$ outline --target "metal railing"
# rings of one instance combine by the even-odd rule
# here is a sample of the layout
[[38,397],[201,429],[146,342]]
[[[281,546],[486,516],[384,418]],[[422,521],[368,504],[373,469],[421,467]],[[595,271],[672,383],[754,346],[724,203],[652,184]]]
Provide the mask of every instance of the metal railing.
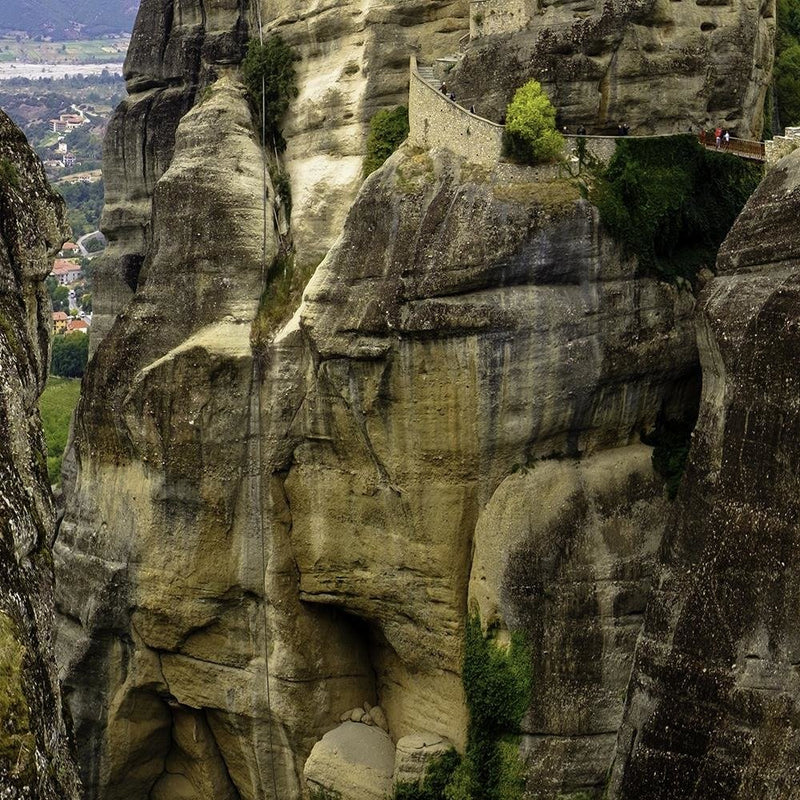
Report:
[[744,139],[731,137],[729,141],[722,140],[717,147],[715,131],[703,131],[698,136],[699,142],[708,149],[729,153],[743,158],[760,161],[766,161],[766,150],[765,143],[761,141]]

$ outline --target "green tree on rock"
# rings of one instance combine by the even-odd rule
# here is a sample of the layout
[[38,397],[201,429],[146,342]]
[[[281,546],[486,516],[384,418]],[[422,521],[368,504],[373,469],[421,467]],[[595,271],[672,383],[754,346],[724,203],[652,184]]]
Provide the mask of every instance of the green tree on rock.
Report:
[[75,378],[83,376],[88,360],[89,336],[78,331],[67,335],[54,337],[52,352],[51,373],[60,377]]
[[280,153],[286,149],[286,143],[279,124],[289,108],[291,101],[298,96],[294,63],[299,58],[294,50],[278,34],[266,40],[263,44],[256,40],[250,40],[247,54],[242,64],[242,76],[253,108],[257,115],[260,130],[263,113],[264,128],[264,144],[272,144]]
[[555,128],[556,111],[538,81],[532,80],[516,91],[514,98],[507,108],[505,138],[507,152],[514,158],[525,163],[534,164],[553,160],[563,149],[563,139]]
[[392,155],[408,136],[409,130],[409,122],[408,109],[402,105],[393,110],[385,109],[380,110],[374,114],[370,121],[370,127],[367,142],[367,153],[364,161],[363,172],[365,178],[382,166],[385,161]]
[[[780,126],[792,126],[800,123],[800,80],[797,76],[800,65],[800,0],[777,0],[777,25],[775,43],[775,61],[773,73],[773,83]],[[782,133],[772,121],[775,128],[772,133]]]

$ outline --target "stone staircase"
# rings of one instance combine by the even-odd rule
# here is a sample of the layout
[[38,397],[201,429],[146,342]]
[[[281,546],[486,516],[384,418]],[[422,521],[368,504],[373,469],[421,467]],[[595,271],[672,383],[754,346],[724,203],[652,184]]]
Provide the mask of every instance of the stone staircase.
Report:
[[433,66],[418,66],[417,70],[420,77],[427,83],[437,89],[439,88],[441,82],[437,80]]

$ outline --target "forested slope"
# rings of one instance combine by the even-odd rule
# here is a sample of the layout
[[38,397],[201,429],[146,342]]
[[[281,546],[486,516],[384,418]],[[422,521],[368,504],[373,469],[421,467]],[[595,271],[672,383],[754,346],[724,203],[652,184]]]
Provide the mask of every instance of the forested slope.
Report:
[[139,4],[138,0],[75,0],[69,2],[62,0],[4,0],[0,7],[0,31],[23,31],[32,36],[50,36],[57,39],[101,35],[111,33],[127,32],[131,30]]

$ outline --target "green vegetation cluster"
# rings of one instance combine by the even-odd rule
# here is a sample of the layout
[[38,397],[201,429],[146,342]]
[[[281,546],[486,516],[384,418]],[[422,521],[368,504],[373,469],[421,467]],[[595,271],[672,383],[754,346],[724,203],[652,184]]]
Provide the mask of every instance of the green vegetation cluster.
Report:
[[760,181],[763,168],[731,155],[707,150],[691,135],[650,139],[621,139],[608,167],[597,171],[589,192],[590,198],[600,211],[601,220],[611,235],[637,257],[641,268],[666,280],[681,278],[694,282],[698,271],[704,266],[713,269],[718,249],[744,205]]
[[[774,91],[776,95],[778,112],[782,126],[794,126],[800,124],[800,0],[777,0],[777,11],[776,58],[773,76]],[[773,131],[778,134],[783,131]]]
[[[59,136],[52,130],[50,120],[62,113],[70,111],[73,105],[83,108],[90,115],[92,135],[90,142],[84,142],[84,127],[79,135],[69,134],[68,143],[81,162],[99,162],[104,126],[112,111],[126,96],[125,85],[121,75],[105,72],[100,75],[87,76],[77,75],[60,79],[44,78],[35,80],[28,78],[13,78],[0,82],[0,106],[23,131],[41,159],[46,160],[55,156],[52,150]],[[82,164],[79,170],[88,169]]]
[[60,336],[55,336],[53,340],[51,367],[51,374],[67,378],[77,378],[83,376],[88,360],[88,354],[89,338],[87,334],[79,332],[75,332]]
[[259,130],[263,127],[263,145],[272,145],[273,149],[280,153],[285,150],[286,144],[281,128],[281,122],[291,103],[298,95],[294,62],[300,58],[291,46],[286,43],[280,35],[274,35],[267,39],[263,44],[253,38],[249,43],[248,50],[242,65],[242,75],[251,105],[258,121]]
[[[51,486],[60,483],[61,464],[68,437],[70,423],[73,412],[78,402],[80,393],[80,381],[76,379],[68,379],[51,376],[39,401],[39,406],[48,453],[47,466]],[[84,334],[73,334],[87,339]]]
[[6,158],[0,158],[0,186],[9,186],[16,189],[19,185],[19,173],[14,163]]
[[483,634],[479,615],[470,614],[466,625],[462,679],[469,713],[469,721],[466,751],[462,759],[453,750],[433,760],[421,785],[403,784],[396,787],[394,800],[521,800],[524,792],[524,773],[519,751],[521,722],[530,702],[532,689],[531,656],[529,648],[522,634],[512,634],[509,646],[503,646],[497,642],[493,631]]
[[451,749],[432,758],[428,764],[421,784],[409,782],[400,783],[395,787],[394,800],[441,800],[446,797],[448,786],[461,762],[461,757],[455,750]]
[[287,222],[290,221],[293,207],[292,201],[291,184],[290,178],[287,172],[277,165],[271,165],[269,169],[269,173],[275,194],[280,200],[280,202],[283,207]]
[[[68,211],[68,220],[74,236],[79,237],[85,234],[98,230],[104,202],[104,182],[102,180],[89,183],[62,183],[56,188],[66,202]],[[98,241],[93,239],[87,244],[92,244]]]
[[554,160],[562,151],[564,144],[563,137],[555,130],[556,111],[538,81],[531,80],[516,91],[515,96],[507,108],[504,141],[505,154],[513,159],[526,164],[535,164]]
[[259,308],[251,328],[251,343],[256,350],[262,349],[270,342],[272,337],[282,324],[288,322],[294,310],[299,306],[303,291],[313,272],[314,266],[298,267],[293,253],[286,253],[276,256],[268,271],[265,286],[260,299]]
[[392,110],[386,109],[380,110],[374,114],[370,120],[367,141],[367,151],[363,166],[363,173],[364,179],[381,167],[390,156],[395,152],[408,136],[409,132],[409,119],[407,106],[400,106]]

